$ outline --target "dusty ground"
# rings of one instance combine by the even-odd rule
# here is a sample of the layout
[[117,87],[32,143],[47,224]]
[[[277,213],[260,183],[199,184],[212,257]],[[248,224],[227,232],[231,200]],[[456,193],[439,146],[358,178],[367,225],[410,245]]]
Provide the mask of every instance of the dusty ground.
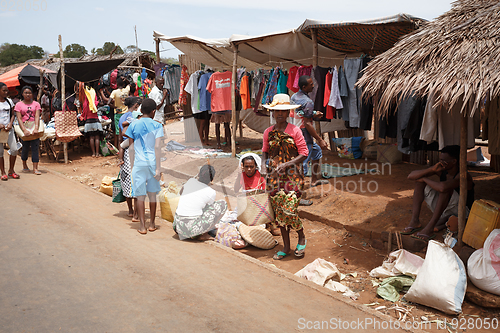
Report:
[[[327,152],[323,161],[345,167],[379,170],[377,174],[367,174],[330,180],[330,185],[308,190],[308,197],[313,199],[314,205],[303,209],[342,224],[356,226],[371,230],[402,230],[411,216],[411,200],[413,184],[405,178],[413,170],[423,168],[419,165],[403,163],[389,167],[380,165],[374,161],[352,161],[338,158],[335,153]],[[356,303],[363,304],[378,303],[389,308],[393,305],[376,296],[376,290],[367,272],[381,264],[386,254],[371,247],[368,240],[342,229],[334,228],[319,222],[304,220],[304,225],[308,242],[306,258],[300,259],[291,256],[279,261],[272,260],[272,256],[282,245],[280,237],[275,238],[281,243],[275,249],[264,251],[251,247],[241,250],[241,252],[290,272],[294,273],[316,258],[322,258],[336,264],[343,273],[358,273],[357,277],[347,276],[348,285],[361,295]],[[103,176],[116,176],[119,170],[114,157],[91,158],[88,150],[84,148],[80,153],[70,152],[71,163],[66,165],[49,161],[43,156],[41,166],[61,173],[76,181],[97,189]],[[489,172],[487,168],[468,168],[475,181],[476,199],[482,198],[500,202],[500,191],[491,191],[500,187],[500,175]],[[169,153],[162,165],[189,175],[197,175],[198,167],[207,162],[202,158]],[[236,174],[237,164],[236,160],[225,158],[212,158],[211,163],[219,171],[214,182],[232,188]],[[245,138],[238,138],[238,152],[245,148],[261,149],[260,134],[245,128],[244,134]],[[485,309],[465,301],[463,308],[464,317],[478,315],[485,318],[499,317],[499,312]],[[445,318],[443,313],[423,306],[402,304],[411,309],[411,314],[416,318],[426,315],[429,319]],[[178,122],[169,125],[169,136],[167,141],[173,139],[184,144],[182,123]],[[164,179],[167,182],[171,180],[181,183],[186,180],[181,177],[166,173]],[[430,212],[425,206],[422,211],[422,222],[430,219]],[[381,310],[392,316],[396,316],[394,311]],[[292,233],[292,245],[296,243],[296,235]],[[230,152],[230,147],[224,147],[224,152]],[[369,183],[371,187],[361,188]],[[212,138],[213,148],[216,142]],[[423,258],[425,253],[419,253]]]

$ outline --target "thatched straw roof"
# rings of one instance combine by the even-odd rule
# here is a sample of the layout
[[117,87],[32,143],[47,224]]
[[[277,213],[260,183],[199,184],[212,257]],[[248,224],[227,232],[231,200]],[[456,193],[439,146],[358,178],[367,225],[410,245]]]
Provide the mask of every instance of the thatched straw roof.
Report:
[[500,95],[500,2],[496,0],[460,0],[452,3],[452,9],[431,22],[425,24],[418,30],[404,37],[394,47],[380,55],[370,62],[361,79],[357,82],[357,86],[363,86],[365,96],[380,95],[379,110],[381,114],[388,112],[390,104],[403,96],[407,96],[413,92],[421,96],[434,92],[437,96],[436,104],[452,108],[454,104],[462,105],[462,113],[469,100],[473,102],[471,110],[472,115],[479,107],[480,103],[485,97],[494,98]]

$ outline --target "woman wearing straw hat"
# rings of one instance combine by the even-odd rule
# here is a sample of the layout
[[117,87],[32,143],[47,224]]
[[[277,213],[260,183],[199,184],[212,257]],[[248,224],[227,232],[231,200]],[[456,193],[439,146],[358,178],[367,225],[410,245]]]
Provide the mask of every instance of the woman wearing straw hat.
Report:
[[272,104],[263,106],[272,111],[276,124],[266,129],[264,133],[263,144],[263,162],[262,171],[267,170],[267,189],[270,194],[272,207],[275,214],[275,225],[280,227],[284,245],[283,251],[278,251],[272,259],[280,260],[290,253],[290,238],[289,233],[290,229],[297,231],[299,238],[295,253],[296,257],[303,257],[305,253],[306,241],[302,224],[297,211],[304,184],[302,169],[302,163],[308,155],[308,149],[301,130],[297,127],[287,122],[290,111],[301,105],[290,105],[290,97],[286,94],[275,94]]

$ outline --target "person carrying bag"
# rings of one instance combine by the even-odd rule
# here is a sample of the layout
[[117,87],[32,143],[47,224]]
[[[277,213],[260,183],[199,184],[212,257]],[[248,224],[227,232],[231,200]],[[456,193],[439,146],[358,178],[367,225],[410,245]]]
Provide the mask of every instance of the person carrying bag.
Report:
[[37,175],[42,175],[38,169],[40,138],[44,132],[44,124],[40,117],[41,111],[41,107],[39,103],[33,100],[33,93],[32,88],[28,86],[24,86],[21,91],[22,96],[22,100],[15,105],[15,108],[18,125],[15,125],[15,129],[23,144],[21,157],[23,162],[23,172],[30,172],[27,162],[29,151],[31,148],[33,167],[33,173]]
[[[9,92],[7,85],[0,81],[0,167],[1,175],[0,179],[3,181],[7,181],[9,177],[16,179],[20,178],[18,174],[14,170],[15,163],[19,147],[13,128],[14,116],[13,108],[14,106],[13,102],[8,98]],[[9,147],[9,151],[8,152],[10,156],[8,173],[6,175],[3,155],[4,151],[4,144],[7,143]]]

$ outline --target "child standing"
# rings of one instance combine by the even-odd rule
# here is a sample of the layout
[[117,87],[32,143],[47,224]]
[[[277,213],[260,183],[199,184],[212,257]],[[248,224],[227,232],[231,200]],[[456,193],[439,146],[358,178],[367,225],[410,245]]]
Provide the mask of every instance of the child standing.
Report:
[[[143,116],[130,124],[125,135],[129,137],[131,150],[129,148],[132,171],[132,196],[138,198],[137,207],[140,223],[139,233],[146,234],[148,230],[152,232],[156,230],[155,222],[156,204],[156,195],[160,190],[160,169],[161,139],[164,135],[162,125],[153,120],[157,106],[153,99],[147,98],[142,102],[141,111]],[[150,204],[150,224],[147,230],[145,226],[145,203],[146,195],[148,196]]]

